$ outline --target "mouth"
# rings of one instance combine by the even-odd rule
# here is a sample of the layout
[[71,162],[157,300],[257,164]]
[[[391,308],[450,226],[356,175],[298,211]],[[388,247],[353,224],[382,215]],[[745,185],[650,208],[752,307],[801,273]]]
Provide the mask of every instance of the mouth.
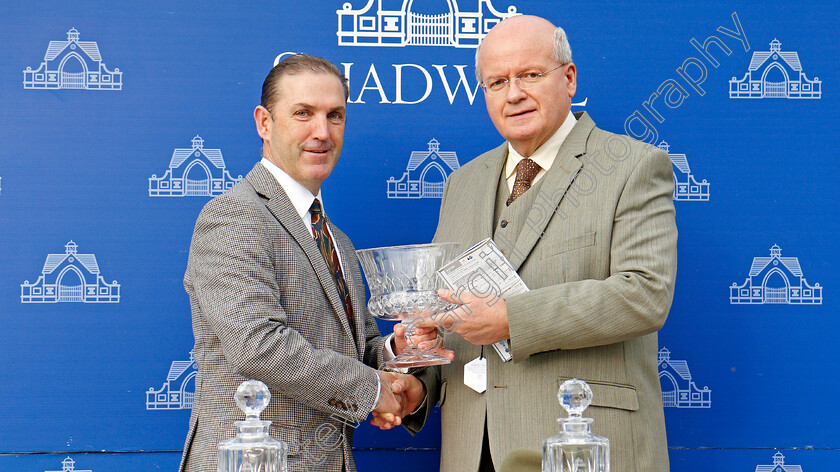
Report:
[[525,116],[533,112],[535,110],[525,110],[510,114],[509,113],[508,118],[516,118],[520,117]]

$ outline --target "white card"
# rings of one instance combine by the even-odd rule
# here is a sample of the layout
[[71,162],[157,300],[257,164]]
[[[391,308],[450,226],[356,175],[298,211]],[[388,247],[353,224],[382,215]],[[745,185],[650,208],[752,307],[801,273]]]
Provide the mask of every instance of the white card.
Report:
[[[456,295],[462,291],[478,293],[488,304],[492,304],[501,299],[529,291],[528,287],[513,268],[510,262],[504,255],[492,239],[488,238],[480,242],[440,268],[438,272],[449,288],[456,291]],[[509,343],[506,339],[493,344],[493,348],[505,363],[512,359]]]
[[479,393],[486,391],[487,385],[487,359],[484,357],[479,357],[464,365],[464,384]]

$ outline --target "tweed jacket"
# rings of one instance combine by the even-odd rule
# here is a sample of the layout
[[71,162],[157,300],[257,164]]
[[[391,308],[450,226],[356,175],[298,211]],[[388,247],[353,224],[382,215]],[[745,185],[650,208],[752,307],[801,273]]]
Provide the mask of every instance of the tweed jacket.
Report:
[[267,384],[273,397],[260,418],[271,421],[270,435],[289,444],[289,471],[356,471],[351,452],[353,423],[364,420],[373,408],[380,384],[374,369],[382,364],[383,341],[368,310],[358,261],[349,238],[335,226],[330,227],[341,254],[345,276],[352,300],[354,329],[350,326],[334,281],[313,237],[276,179],[259,163],[228,192],[211,200],[199,215],[192,240],[184,284],[190,298],[198,369],[195,398],[180,471],[208,472],[217,470],[217,446],[220,441],[235,436],[234,421],[245,419],[233,400],[236,388],[243,380],[258,379]]
[[[532,202],[526,206],[499,206],[497,194],[508,148],[506,143],[474,159],[453,173],[446,184],[435,241],[457,241],[470,245],[492,236],[531,291],[506,299],[513,361],[504,364],[492,349],[485,349],[488,361],[487,390],[482,395],[463,385],[464,364],[479,356],[479,349],[456,334],[447,336],[445,345],[456,352],[456,361],[441,368],[428,369],[421,377],[429,389],[428,407],[440,400],[442,415],[442,445],[441,472],[475,472],[478,468],[485,422],[493,460],[497,469],[511,449],[541,449],[542,441],[558,433],[555,418],[562,415],[556,396],[558,380],[575,377],[588,381],[594,391],[594,403],[585,413],[594,419],[593,432],[611,439],[613,472],[661,472],[669,469],[662,402],[657,367],[657,332],[666,320],[674,294],[677,232],[673,202],[673,170],[668,154],[658,148],[598,129],[588,115],[582,112],[546,174],[526,194]],[[415,432],[423,419],[411,418],[403,424]]]

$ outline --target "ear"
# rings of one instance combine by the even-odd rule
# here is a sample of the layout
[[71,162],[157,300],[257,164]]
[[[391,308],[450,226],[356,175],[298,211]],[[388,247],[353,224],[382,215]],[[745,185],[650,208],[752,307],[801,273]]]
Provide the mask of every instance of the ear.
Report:
[[564,66],[564,73],[567,80],[567,90],[570,98],[575,96],[577,84],[576,81],[576,67],[574,63],[569,63]]
[[269,138],[271,128],[272,120],[270,112],[264,106],[257,106],[254,111],[254,117],[258,135],[264,140]]

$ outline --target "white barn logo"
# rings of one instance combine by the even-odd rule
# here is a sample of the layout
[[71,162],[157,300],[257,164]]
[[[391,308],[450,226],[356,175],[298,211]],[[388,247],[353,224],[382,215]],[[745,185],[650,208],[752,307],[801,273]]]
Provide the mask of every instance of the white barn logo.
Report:
[[151,386],[146,393],[146,410],[167,410],[192,409],[195,393],[195,378],[197,374],[197,364],[194,359],[194,351],[189,352],[190,357],[188,361],[172,361],[166,380],[160,389],[156,390]]
[[659,352],[659,375],[664,407],[685,408],[711,408],[711,390],[705,386],[701,390],[696,386],[692,378],[687,362],[683,360],[671,360],[670,351],[663,347]]
[[160,178],[154,173],[149,180],[148,192],[150,197],[215,196],[222,194],[242,179],[242,174],[235,178],[228,171],[220,149],[205,148],[203,139],[197,135],[192,140],[192,148],[176,148],[171,156],[169,167]]
[[708,201],[710,196],[710,185],[705,179],[698,183],[692,174],[685,154],[675,153],[670,153],[670,146],[667,142],[663,141],[657,146],[668,153],[673,165],[675,189],[673,195],[673,200],[678,201]]
[[399,181],[392,176],[386,181],[387,189],[387,198],[396,199],[441,198],[447,178],[452,172],[460,167],[456,153],[451,151],[440,151],[438,141],[434,138],[428,142],[428,151],[412,151],[405,171]]
[[94,254],[79,254],[77,250],[78,246],[71,240],[65,246],[65,254],[48,254],[39,278],[35,282],[30,284],[28,280],[21,284],[21,303],[48,303],[71,302],[94,303],[120,303],[120,284],[115,280],[109,284],[100,274],[100,269]]
[[437,12],[417,11],[424,3],[412,0],[368,0],[366,5],[355,10],[350,2],[343,3],[341,10],[336,11],[338,18],[338,45],[344,46],[402,47],[411,46],[437,46],[463,48],[475,48],[493,26],[503,19],[519,14],[515,6],[509,6],[506,13],[498,11],[489,0],[474,0],[477,6],[476,11],[465,11],[460,8],[457,0],[447,0],[438,3],[444,8]]
[[797,257],[782,257],[779,245],[773,245],[770,250],[770,257],[755,257],[748,276],[744,283],[738,286],[734,281],[730,287],[730,304],[782,304],[815,305],[822,304],[823,297],[822,288],[818,282],[813,287],[807,283]]
[[28,67],[23,72],[24,76],[23,83],[25,89],[75,89],[98,90],[122,90],[122,73],[117,67],[113,71],[109,71],[102,59],[97,43],[93,41],[79,41],[79,32],[73,27],[67,32],[67,41],[51,41],[44,56],[44,60],[35,71]]
[[778,451],[773,456],[773,465],[757,465],[754,472],[803,472],[801,465],[791,465],[785,464],[785,456]]
[[90,470],[83,470],[75,468],[75,461],[69,456],[62,461],[62,467],[61,471],[44,471],[47,472],[93,472]]
[[775,38],[770,44],[770,51],[755,51],[747,72],[742,79],[738,80],[734,77],[729,81],[729,92],[730,98],[752,98],[756,99],[771,98],[794,99],[821,99],[821,82],[817,76],[812,81],[805,76],[797,51],[781,51],[781,43]]

